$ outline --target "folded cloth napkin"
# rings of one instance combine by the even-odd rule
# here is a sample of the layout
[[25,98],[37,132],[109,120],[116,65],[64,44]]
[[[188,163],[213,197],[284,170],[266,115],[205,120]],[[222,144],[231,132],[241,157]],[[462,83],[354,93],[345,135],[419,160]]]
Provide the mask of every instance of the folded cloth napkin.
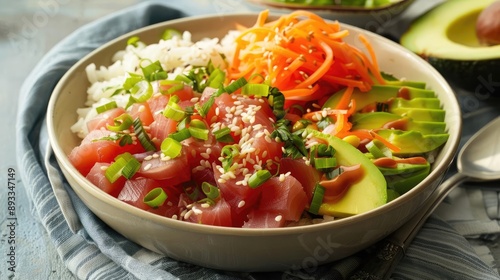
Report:
[[[353,257],[331,264],[321,266],[313,271],[246,273],[220,271],[184,263],[150,251],[128,240],[110,228],[94,215],[76,195],[66,182],[53,155],[48,139],[45,123],[46,107],[52,91],[60,78],[72,65],[85,55],[109,40],[132,30],[158,22],[201,13],[226,13],[239,1],[165,1],[161,2],[145,2],[113,14],[80,28],[49,51],[29,75],[21,88],[17,132],[18,145],[17,156],[25,187],[39,221],[45,228],[62,260],[75,276],[82,279],[273,279],[345,279],[359,263],[359,259]],[[423,228],[394,272],[393,279],[499,279],[498,274],[481,260],[464,237],[440,219],[432,217]],[[200,7],[199,2],[206,5]]]

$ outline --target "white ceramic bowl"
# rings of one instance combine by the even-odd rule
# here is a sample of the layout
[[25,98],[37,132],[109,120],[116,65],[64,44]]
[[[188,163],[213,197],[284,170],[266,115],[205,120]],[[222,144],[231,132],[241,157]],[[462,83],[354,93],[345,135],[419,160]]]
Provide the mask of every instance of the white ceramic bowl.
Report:
[[356,37],[356,33],[364,33],[374,46],[382,70],[409,79],[427,82],[429,88],[435,90],[446,111],[446,122],[450,137],[432,166],[432,172],[425,180],[406,194],[391,202],[370,212],[347,218],[326,223],[291,228],[259,229],[227,228],[188,223],[159,216],[133,207],[106,194],[86,180],[69,162],[67,155],[81,140],[70,131],[70,127],[76,120],[76,109],[83,106],[86,99],[86,89],[89,85],[84,70],[87,64],[108,65],[114,53],[125,46],[128,37],[138,35],[145,43],[156,43],[163,30],[168,27],[191,31],[195,40],[205,37],[223,36],[236,22],[250,26],[256,21],[256,14],[232,14],[232,15],[186,18],[162,23],[144,28],[122,36],[98,48],[73,66],[60,81],[54,91],[48,107],[48,124],[50,140],[57,159],[70,185],[87,206],[108,225],[128,238],[147,248],[179,260],[203,266],[227,270],[248,271],[264,271],[292,269],[302,267],[312,267],[343,258],[363,249],[386,236],[400,226],[412,216],[439,183],[452,160],[458,146],[461,129],[460,109],[453,91],[439,73],[419,57],[393,42],[376,35],[351,26],[343,25],[352,33],[347,41],[362,48]]

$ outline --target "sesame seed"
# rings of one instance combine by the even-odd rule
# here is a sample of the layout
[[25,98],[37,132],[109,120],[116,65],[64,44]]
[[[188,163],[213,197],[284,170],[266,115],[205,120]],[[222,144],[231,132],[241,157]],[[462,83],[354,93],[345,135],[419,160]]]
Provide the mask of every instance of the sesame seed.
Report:
[[285,175],[284,174],[280,174],[279,179],[280,183],[281,182],[285,181]]
[[262,154],[262,156],[263,158],[267,157],[268,151],[264,151]]
[[159,156],[160,155],[156,153],[151,156],[154,158],[158,158]]
[[282,219],[282,215],[279,215],[275,217],[275,221],[278,222],[280,222]]
[[192,208],[194,214],[197,215],[201,214],[204,212],[202,210],[195,207],[193,207],[193,210]]
[[211,156],[207,153],[200,153],[201,156],[205,159],[209,159],[210,157]]
[[149,170],[152,166],[151,163],[149,163],[142,169],[145,171]]
[[200,205],[202,208],[209,208],[210,206],[210,204],[206,203],[204,203]]
[[153,157],[150,155],[149,155],[145,157],[144,160],[144,161],[148,161],[152,159]]
[[238,208],[240,208],[244,207],[245,203],[244,199],[243,201],[242,199],[238,204]]
[[178,219],[178,216],[175,214],[174,215],[173,214],[171,218],[173,219],[176,220]]
[[107,166],[102,166],[101,165],[100,170],[104,171],[109,167]]
[[190,218],[189,217],[193,214],[193,210],[191,210],[187,211],[188,212],[184,215],[184,219],[186,220]]
[[199,98],[197,97],[193,97],[193,99],[192,97],[190,101],[194,103],[198,102],[199,100]]

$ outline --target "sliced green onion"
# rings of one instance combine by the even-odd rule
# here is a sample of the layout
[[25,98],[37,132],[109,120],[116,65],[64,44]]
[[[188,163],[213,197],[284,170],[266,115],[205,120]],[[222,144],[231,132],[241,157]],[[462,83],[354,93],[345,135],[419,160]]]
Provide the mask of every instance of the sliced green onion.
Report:
[[230,84],[224,88],[225,92],[229,93],[230,94],[236,91],[241,88],[247,84],[247,82],[246,78],[242,77],[240,77],[240,78]]
[[163,205],[166,200],[168,196],[161,186],[153,189],[144,196],[143,201],[144,203],[153,208],[157,208]]
[[169,100],[163,112],[163,115],[168,118],[176,121],[180,121],[185,118],[186,114],[184,110],[178,105],[179,99],[180,98],[176,95],[172,95]]
[[[162,94],[171,95],[180,90],[184,89],[184,84],[182,81],[172,80],[163,80],[159,82],[160,84],[160,90]],[[161,89],[161,86],[165,86],[166,85],[170,85],[170,87],[166,90]]]
[[132,45],[136,47],[138,42],[140,41],[140,38],[137,36],[132,36],[134,37],[130,37],[127,41],[127,45]]
[[317,215],[319,211],[320,207],[323,202],[324,195],[325,191],[325,188],[318,183],[316,183],[316,184],[310,206],[308,211],[313,214]]
[[134,73],[129,73],[129,75],[123,84],[123,89],[127,90],[127,91],[131,89],[135,84],[144,79],[142,76]]
[[192,136],[191,135],[188,128],[184,128],[176,132],[169,134],[168,138],[169,137],[179,142],[181,142],[186,139],[187,139]]
[[220,68],[215,68],[207,80],[207,85],[212,88],[217,88],[221,85],[222,85],[225,79],[225,72],[219,69]]
[[190,126],[188,129],[192,137],[202,140],[208,140],[208,137],[209,131],[210,130],[201,128]]
[[182,35],[180,31],[171,28],[167,28],[163,33],[161,37],[162,40],[169,40],[173,38],[174,37],[181,37]]
[[125,153],[121,154],[116,157],[114,162],[106,169],[105,173],[105,177],[112,183],[114,183],[121,176],[125,177],[126,179],[130,179],[139,169],[141,165],[139,161],[129,153]]
[[235,141],[231,135],[231,131],[229,127],[225,127],[213,132],[214,136],[215,136],[217,141],[224,143],[231,143]]
[[114,125],[109,125],[109,124],[106,126],[108,130],[116,132],[125,130],[130,128],[130,127],[133,123],[132,117],[129,114],[125,113],[113,119]]
[[134,129],[134,131],[141,144],[146,151],[154,151],[157,149],[144,129],[141,120],[138,118],[136,118],[133,123]]
[[112,101],[105,104],[101,105],[97,107],[96,108],[97,113],[99,114],[104,112],[118,107],[116,101]]
[[180,121],[179,122],[177,125],[177,130],[180,131],[186,129],[187,129],[189,122],[190,124],[191,118],[188,116],[186,117]]
[[161,150],[164,155],[170,157],[170,158],[174,158],[180,155],[182,150],[182,144],[172,138],[168,137],[162,141],[161,146]]
[[248,181],[248,186],[251,188],[256,188],[263,184],[264,183],[273,176],[272,175],[268,170],[263,169],[257,171],[253,174],[250,177]]
[[[142,67],[141,65],[141,69],[143,73],[145,79],[149,81],[153,81],[154,79],[154,74],[160,72],[165,72],[162,67],[160,62],[158,61],[154,61],[156,62],[150,63],[149,65]],[[144,60],[140,62],[142,63],[143,61],[147,61],[145,60]]]
[[317,152],[316,156],[321,157],[330,157],[334,156],[335,152],[335,151],[331,145],[321,144],[319,144],[315,147],[317,147]]
[[286,114],[286,112],[284,108],[285,104],[285,99],[284,95],[280,92],[278,88],[274,87],[270,89],[270,92],[268,98],[269,105],[273,108],[273,112],[277,119],[282,119]]
[[240,152],[240,147],[236,144],[232,144],[234,145],[228,145],[224,146],[221,150],[221,155],[223,158],[221,162],[223,168],[226,172],[232,166],[234,157],[236,157]]
[[365,146],[368,151],[372,154],[374,158],[378,158],[387,157],[392,158],[392,151],[380,141],[376,139],[374,139],[366,144]]
[[324,169],[335,168],[333,167],[337,166],[337,161],[335,157],[320,157],[314,159],[314,167],[319,170]]
[[183,74],[180,74],[175,77],[175,81],[178,81],[183,82],[189,85],[191,85],[193,82],[189,77]]
[[220,197],[220,193],[219,189],[215,186],[207,182],[203,182],[201,186],[202,190],[207,197],[208,198],[214,201],[218,199]]
[[206,123],[201,120],[198,119],[194,119],[188,124],[192,127],[194,127],[202,129],[207,129]]
[[270,86],[266,84],[255,84],[251,83],[253,84],[246,84],[242,89],[242,94],[247,95],[259,97],[264,97],[268,96]]
[[151,81],[163,80],[168,78],[168,73],[165,71],[161,71],[154,73],[151,77]]
[[153,94],[153,90],[152,86],[149,82],[145,80],[140,80],[142,81],[139,81],[130,89],[131,97],[133,97],[136,102],[144,102],[148,100],[152,95]]

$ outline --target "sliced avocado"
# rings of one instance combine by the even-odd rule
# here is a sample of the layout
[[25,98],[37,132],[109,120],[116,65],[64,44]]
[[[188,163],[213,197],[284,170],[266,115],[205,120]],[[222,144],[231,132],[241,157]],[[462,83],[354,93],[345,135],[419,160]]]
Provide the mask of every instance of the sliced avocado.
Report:
[[445,133],[446,127],[446,122],[422,121],[417,121],[411,118],[406,117],[402,117],[398,115],[392,113],[386,112],[372,112],[370,113],[359,113],[355,114],[351,117],[351,121],[353,125],[352,130],[367,129],[376,129],[383,128],[386,124],[400,120],[405,120],[404,129],[400,128],[400,129],[405,130],[414,130],[419,132],[425,135],[428,134],[440,134]]
[[395,168],[383,167],[378,167],[384,176],[389,176],[400,175],[418,172],[422,170],[424,170],[429,169],[430,163],[422,164],[398,163],[397,163],[397,167]]
[[393,86],[404,86],[416,88],[425,89],[427,83],[423,82],[407,80],[398,80],[396,81],[386,81],[386,85]]
[[410,173],[401,174],[390,176],[386,176],[387,188],[395,190],[398,194],[403,194],[410,190],[427,177],[430,172],[430,165],[427,165],[427,167],[418,171]]
[[412,108],[395,108],[389,111],[399,116],[408,117],[418,121],[444,122],[445,118],[445,110],[439,109],[432,109]]
[[399,197],[401,195],[393,189],[387,189],[387,202],[389,202]]
[[[435,93],[431,90],[422,89],[404,86],[378,85],[373,85],[369,91],[363,92],[356,88],[353,92],[351,98],[355,100],[356,104],[356,107],[360,109],[368,105],[376,103],[386,102],[391,99],[403,96],[409,99],[420,98],[435,98]],[[323,106],[323,108],[330,108],[335,109],[345,91],[345,89],[334,94],[330,97],[328,99]]]
[[334,203],[322,203],[318,213],[322,215],[329,215],[339,217],[344,217],[359,214],[373,209],[386,203],[387,199],[387,185],[384,177],[378,168],[374,165],[372,161],[361,152],[353,146],[337,137],[324,134],[316,130],[308,129],[307,132],[318,138],[326,140],[336,151],[335,155],[339,165],[346,166],[352,166],[360,164],[365,173],[361,179],[350,187],[342,198],[338,201]]
[[481,82],[480,77],[486,80],[494,78],[500,67],[500,45],[490,46],[481,46],[476,35],[476,22],[480,12],[497,0],[483,0],[479,1],[463,0],[444,1],[444,2],[415,20],[401,38],[400,42],[403,46],[424,58],[439,71],[442,75],[460,85],[470,89],[476,89]]
[[401,98],[396,98],[391,101],[389,108],[391,109],[394,108],[419,108],[436,109],[440,109],[441,107],[440,100],[437,98],[416,98],[409,100]]
[[421,154],[426,153],[438,148],[446,142],[449,136],[448,134],[432,134],[424,135],[417,131],[412,130],[408,131],[397,130],[393,129],[383,129],[377,131],[377,134],[381,136],[387,140],[394,145],[400,148],[400,151],[393,151],[393,155],[404,155]]

